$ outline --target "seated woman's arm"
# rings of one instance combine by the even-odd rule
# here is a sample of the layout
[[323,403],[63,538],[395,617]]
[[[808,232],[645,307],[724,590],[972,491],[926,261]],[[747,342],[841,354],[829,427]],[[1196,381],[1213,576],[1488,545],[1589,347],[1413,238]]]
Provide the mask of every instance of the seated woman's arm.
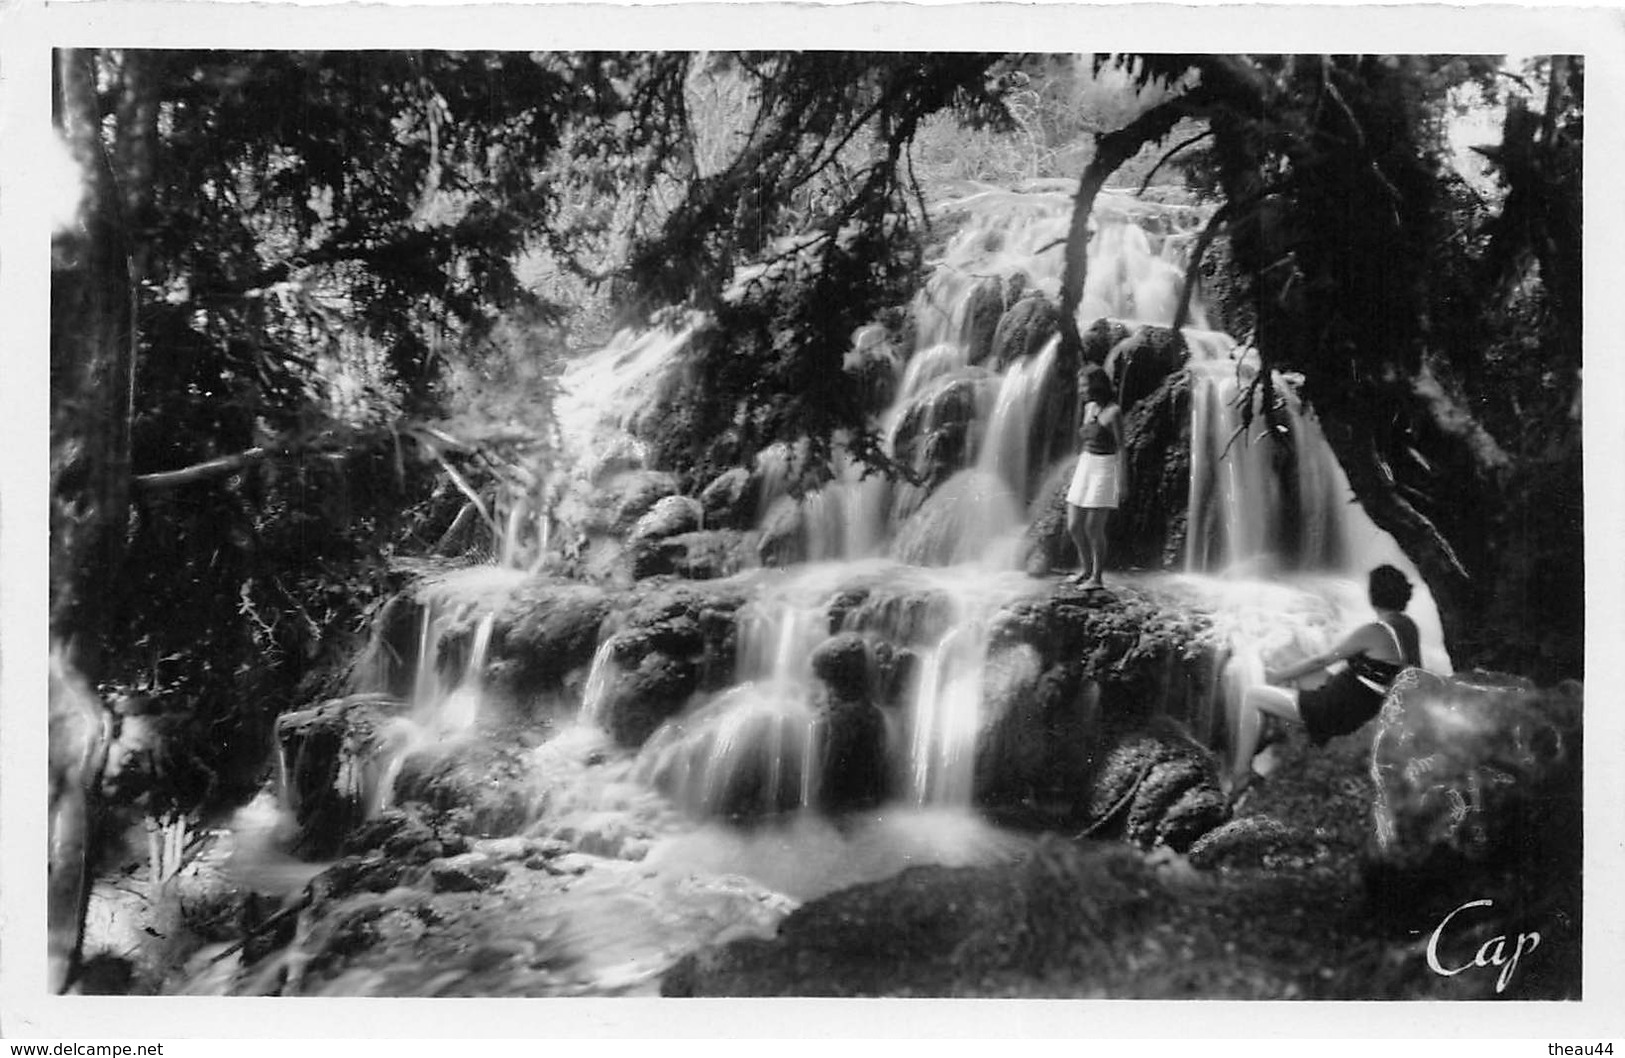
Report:
[[1265,681],[1271,683],[1289,682],[1330,666],[1335,663],[1364,652],[1370,648],[1367,633],[1373,626],[1368,624],[1357,629],[1336,646],[1326,651],[1307,658],[1279,670],[1265,668]]

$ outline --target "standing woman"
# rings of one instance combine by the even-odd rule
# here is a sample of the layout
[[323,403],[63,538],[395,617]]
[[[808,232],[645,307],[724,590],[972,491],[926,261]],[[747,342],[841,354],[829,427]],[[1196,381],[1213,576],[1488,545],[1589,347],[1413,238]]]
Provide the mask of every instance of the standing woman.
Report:
[[1096,364],[1086,367],[1081,385],[1086,400],[1079,432],[1082,449],[1067,496],[1067,528],[1080,556],[1080,571],[1071,579],[1088,590],[1101,590],[1107,547],[1107,522],[1110,512],[1118,507],[1126,478],[1121,426],[1121,410],[1115,400],[1114,389],[1105,371]]
[[1257,778],[1251,767],[1264,713],[1303,723],[1312,742],[1318,746],[1335,736],[1354,732],[1377,715],[1395,678],[1404,667],[1421,665],[1419,633],[1415,622],[1405,613],[1413,588],[1403,571],[1385,564],[1370,571],[1367,596],[1378,618],[1355,629],[1336,647],[1280,670],[1265,669],[1266,684],[1290,683],[1342,660],[1347,666],[1322,685],[1311,689],[1263,685],[1244,691],[1233,728],[1237,735],[1228,786],[1232,803]]

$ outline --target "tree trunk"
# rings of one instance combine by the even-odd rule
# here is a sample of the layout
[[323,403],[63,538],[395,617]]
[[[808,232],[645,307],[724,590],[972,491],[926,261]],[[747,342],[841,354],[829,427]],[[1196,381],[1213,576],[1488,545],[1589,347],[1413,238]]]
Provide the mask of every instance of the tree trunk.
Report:
[[1121,130],[1096,136],[1094,154],[1081,177],[1075,197],[1064,253],[1064,264],[1060,294],[1061,362],[1075,368],[1081,357],[1082,342],[1077,319],[1087,275],[1088,227],[1094,201],[1110,176],[1148,144],[1164,139],[1179,121],[1190,113],[1190,95],[1154,107]]
[[58,53],[56,117],[85,183],[81,222],[76,230],[60,233],[53,249],[51,360],[51,526],[49,631],[56,657],[50,689],[52,784],[47,925],[50,942],[50,985],[57,992],[71,987],[78,971],[98,797],[110,730],[109,715],[93,689],[103,673],[107,612],[127,533],[130,483],[130,411],[135,333],[135,287],[129,265],[129,240],[122,221],[125,204],[107,156],[97,90],[99,56],[71,48]]

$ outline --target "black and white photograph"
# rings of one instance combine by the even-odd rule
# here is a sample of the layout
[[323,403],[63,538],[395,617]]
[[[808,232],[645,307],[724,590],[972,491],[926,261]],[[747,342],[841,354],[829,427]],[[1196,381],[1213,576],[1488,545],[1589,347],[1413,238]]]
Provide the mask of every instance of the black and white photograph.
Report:
[[1618,367],[1608,367],[1615,196],[1625,22],[1612,10],[1281,8],[1275,31],[1229,7],[687,5],[472,8],[74,3],[16,11],[3,67],[6,354],[3,784],[3,1022],[17,1038],[361,1036],[486,1033],[454,998],[497,1003],[505,1035],[547,1035],[584,1002],[621,1035],[726,1035],[809,1034],[840,1010],[936,1036],[984,1011],[989,1034],[1091,1035],[1107,1013],[1129,1035],[1263,1035],[1286,1000],[1291,1035],[1523,1035],[1619,1042],[1621,722],[1607,693],[1624,604],[1603,490],[1619,485]]

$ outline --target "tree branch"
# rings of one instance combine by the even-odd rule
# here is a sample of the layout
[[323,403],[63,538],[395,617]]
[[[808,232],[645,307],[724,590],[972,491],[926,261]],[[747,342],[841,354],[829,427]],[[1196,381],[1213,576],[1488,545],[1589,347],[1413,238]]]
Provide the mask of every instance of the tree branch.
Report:
[[289,456],[299,450],[299,446],[286,444],[274,446],[260,446],[235,454],[204,461],[181,469],[136,475],[131,480],[135,490],[142,493],[153,493],[226,476],[269,459]]

